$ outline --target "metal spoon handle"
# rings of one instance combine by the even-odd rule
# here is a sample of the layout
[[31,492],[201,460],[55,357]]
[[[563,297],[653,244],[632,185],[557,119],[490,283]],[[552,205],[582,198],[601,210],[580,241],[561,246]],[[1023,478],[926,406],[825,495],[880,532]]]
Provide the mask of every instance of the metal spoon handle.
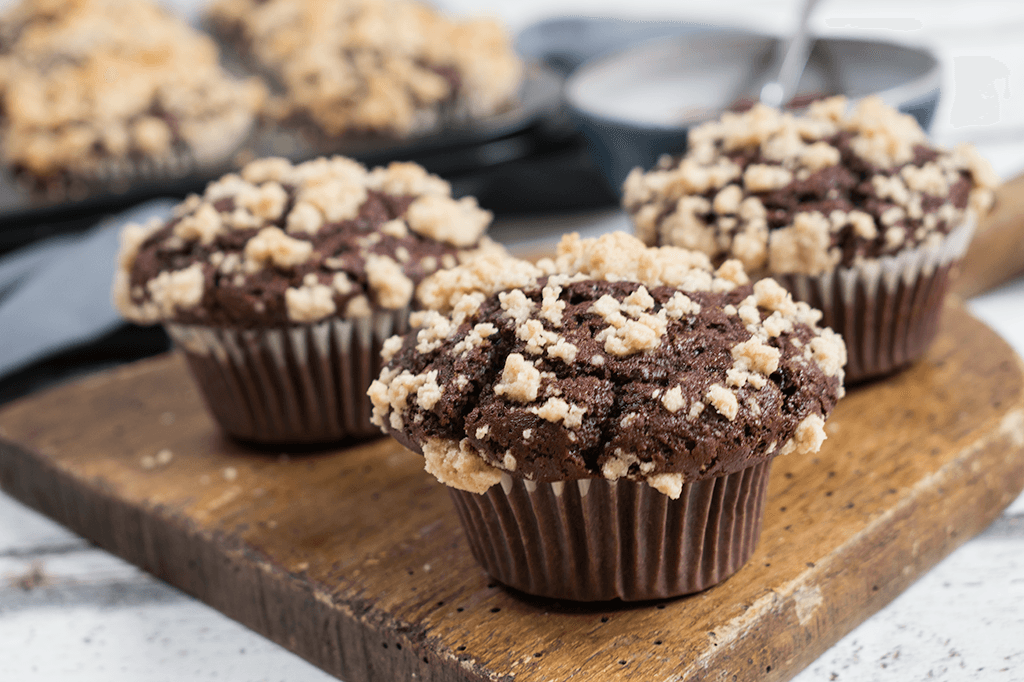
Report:
[[796,31],[789,40],[775,80],[764,84],[760,94],[760,101],[770,106],[780,107],[786,104],[794,97],[809,56],[811,39],[808,28],[809,18],[819,0],[804,0]]

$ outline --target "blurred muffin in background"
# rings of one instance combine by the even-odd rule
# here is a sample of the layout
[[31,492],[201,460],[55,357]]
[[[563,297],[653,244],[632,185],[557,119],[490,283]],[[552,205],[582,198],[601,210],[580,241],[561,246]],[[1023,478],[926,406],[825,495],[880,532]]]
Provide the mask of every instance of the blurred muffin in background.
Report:
[[417,307],[415,288],[422,279],[479,251],[503,250],[483,235],[492,218],[473,198],[452,199],[448,183],[407,162],[369,170],[351,159],[336,156],[294,165],[282,158],[261,159],[208,185],[204,193],[187,198],[169,219],[125,227],[114,289],[114,302],[125,317],[140,324],[162,323],[185,357],[213,415],[225,431],[238,438],[260,443],[322,443],[380,434],[370,423],[371,406],[365,392],[381,368],[380,350],[385,339],[406,329],[410,309]]
[[732,113],[690,130],[686,155],[677,158],[663,157],[653,170],[634,169],[625,182],[623,203],[631,215],[638,235],[648,244],[671,245],[700,250],[717,262],[736,257],[753,276],[772,276],[800,299],[823,311],[822,323],[843,335],[849,349],[848,382],[887,374],[923,355],[934,336],[951,270],[965,253],[978,218],[991,208],[998,179],[988,163],[968,144],[949,151],[932,147],[915,119],[886,106],[877,98],[866,98],[850,111],[843,97],[813,102],[804,114],[796,115],[757,105],[745,113]]
[[302,127],[303,123],[328,138],[351,134],[376,133],[401,137],[430,130],[449,122],[492,115],[512,105],[522,77],[522,65],[511,46],[510,36],[497,22],[487,19],[454,20],[443,16],[426,4],[407,0],[216,0],[207,15],[214,29],[236,48],[246,61],[268,76],[281,93],[274,115]]
[[183,174],[193,163],[206,164],[226,160],[247,134],[265,97],[265,89],[257,80],[236,80],[221,68],[215,43],[154,3],[143,0],[21,0],[0,17],[0,159],[33,188],[62,193],[77,182],[129,180],[141,174]]

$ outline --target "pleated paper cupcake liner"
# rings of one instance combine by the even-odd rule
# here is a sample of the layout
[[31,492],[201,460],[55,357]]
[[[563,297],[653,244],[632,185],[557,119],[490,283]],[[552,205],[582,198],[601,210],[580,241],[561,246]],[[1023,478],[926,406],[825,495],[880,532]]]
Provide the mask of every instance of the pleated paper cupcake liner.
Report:
[[201,171],[190,153],[180,149],[159,157],[147,158],[123,158],[96,160],[90,164],[60,171],[44,177],[38,177],[25,170],[13,170],[10,175],[4,174],[0,181],[9,186],[11,191],[20,196],[20,203],[12,203],[12,208],[30,208],[83,200],[96,196],[131,193],[146,187],[185,180]]
[[380,431],[370,423],[372,407],[366,392],[382,368],[380,352],[383,343],[390,335],[403,333],[408,328],[408,309],[381,312],[365,318],[330,320],[311,325],[263,330],[226,329],[192,325],[168,324],[167,329],[174,342],[184,353],[209,410],[226,433],[240,439],[267,444],[327,443],[344,439],[380,436]]
[[180,141],[165,153],[151,156],[140,155],[95,159],[42,178],[24,170],[0,175],[0,182],[11,186],[10,190],[21,195],[20,201],[9,207],[27,209],[112,195],[122,196],[121,205],[141,197],[152,196],[155,188],[163,187],[162,196],[167,193],[167,185],[173,185],[171,194],[201,187],[204,182],[215,179],[235,167],[234,155],[250,147],[257,126],[254,115],[232,126],[223,126],[207,131],[202,140],[196,140],[192,146]]
[[976,220],[971,218],[949,233],[939,245],[930,247],[923,246],[867,262],[857,267],[843,268],[816,276],[797,274],[771,275],[798,299],[822,311],[821,325],[830,327],[844,338],[848,353],[845,381],[849,384],[889,374],[923,356],[936,334],[952,271],[965,253],[973,235]]
[[751,556],[760,535],[771,460],[731,475],[686,483],[679,498],[674,500],[644,483],[598,479],[548,483],[536,483],[506,475],[483,495],[449,489],[474,556],[491,576],[511,587],[536,596],[581,601],[635,601],[667,598],[704,590],[736,572]]

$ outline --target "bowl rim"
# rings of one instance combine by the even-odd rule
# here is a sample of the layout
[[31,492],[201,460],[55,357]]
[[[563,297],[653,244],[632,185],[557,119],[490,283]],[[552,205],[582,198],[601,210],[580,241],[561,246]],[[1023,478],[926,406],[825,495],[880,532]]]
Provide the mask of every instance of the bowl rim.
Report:
[[[676,125],[662,125],[598,113],[579,102],[578,93],[579,84],[599,70],[627,58],[635,59],[646,53],[657,51],[665,45],[726,38],[741,38],[765,40],[776,44],[782,40],[779,36],[740,28],[710,26],[704,31],[651,38],[618,50],[602,54],[583,63],[566,79],[563,89],[564,102],[575,115],[607,125],[650,131],[656,133],[684,132],[695,125],[717,118],[722,112],[696,121],[692,120]],[[847,95],[849,102],[853,104],[869,95],[878,96],[889,105],[898,107],[903,103],[912,103],[940,89],[941,83],[941,63],[933,51],[922,45],[909,45],[878,39],[864,39],[841,35],[814,36],[814,46],[820,41],[839,43],[858,43],[864,45],[880,45],[901,50],[924,58],[930,63],[920,75],[910,80],[888,88],[852,97]]]

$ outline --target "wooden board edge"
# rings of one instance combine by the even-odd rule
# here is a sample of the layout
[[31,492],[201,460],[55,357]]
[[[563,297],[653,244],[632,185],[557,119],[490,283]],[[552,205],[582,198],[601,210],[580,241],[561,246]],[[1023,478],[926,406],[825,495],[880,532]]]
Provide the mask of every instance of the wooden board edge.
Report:
[[966,254],[959,267],[959,273],[953,284],[953,290],[963,298],[971,298],[1002,285],[1024,273],[1024,175],[1019,175],[1002,184],[996,191],[996,201],[991,212],[981,220]]
[[[102,486],[77,480],[53,464],[44,453],[31,451],[0,436],[0,488],[19,501],[49,517],[101,547],[201,601],[345,682],[374,682],[378,680],[416,680],[422,682],[512,682],[513,676],[492,673],[468,657],[459,654],[411,624],[396,622],[390,615],[375,609],[373,599],[343,602],[334,599],[328,589],[318,590],[303,579],[276,566],[231,538],[220,537],[198,530],[188,520],[166,512],[163,508],[133,505],[110,494]],[[162,555],[175,557],[173,565],[156,558]],[[226,538],[230,549],[224,552]]]
[[[74,478],[43,452],[20,446],[0,437],[0,488],[107,549],[210,605],[347,682],[384,679],[474,682],[513,679],[487,670],[411,624],[398,622],[378,608],[372,598],[336,600],[325,586],[309,585],[304,576],[280,569],[238,542],[237,538],[200,531],[186,519],[154,505],[130,504],[114,496],[101,482]],[[1024,487],[1024,393],[1018,392],[985,424],[989,427],[947,464],[914,487],[914,498],[874,519],[841,554],[808,569],[782,587],[759,597],[735,620],[715,630],[722,644],[674,679],[702,678],[709,673],[728,675],[752,664],[730,660],[729,641],[755,641],[756,666],[739,679],[785,680],[797,673],[853,628],[888,603],[953,550],[985,528]],[[899,522],[896,533],[882,529],[893,527],[892,518],[911,519],[917,508],[940,509],[916,537],[903,530],[911,525]],[[883,585],[877,579],[896,559],[914,558],[906,573]],[[1024,363],[1014,354],[1013,372],[1024,373]],[[162,553],[174,558],[171,564],[155,559]],[[845,580],[826,580],[843,571]],[[969,494],[971,504],[960,503]]]
[[[791,679],[867,618],[887,605],[954,550],[987,528],[1024,489],[1024,395],[1016,406],[1005,413],[997,430],[962,448],[958,457],[915,486],[915,496],[875,519],[839,553],[823,564],[809,564],[807,570],[778,590],[768,592],[725,627],[715,632],[717,645],[706,658],[692,662],[676,680],[703,679],[709,670],[719,672],[721,679],[781,682]],[[731,662],[728,641],[741,637],[758,639],[760,659]],[[924,532],[911,533],[912,524],[900,522],[910,519],[915,508],[944,508],[945,512],[925,517],[936,522]],[[897,579],[884,584],[885,567],[907,559],[913,558]],[[730,676],[744,667],[760,672],[752,678]],[[881,521],[896,516],[897,534]],[[846,572],[845,580],[827,580],[838,572]],[[961,495],[971,496],[974,504],[964,504]],[[778,656],[788,650],[791,657]]]
[[[83,535],[93,542],[197,598],[346,682],[383,679],[413,679],[431,682],[510,682],[511,676],[495,674],[453,652],[408,624],[398,623],[374,608],[374,601],[339,603],[325,590],[321,592],[238,544],[224,554],[224,540],[192,527],[186,520],[119,500],[98,486],[74,481],[44,456],[0,438],[0,487],[19,500]],[[1003,416],[998,430],[964,447],[959,456],[918,485],[915,497],[885,514],[909,520],[915,507],[945,505],[950,513],[944,522],[915,535],[905,531],[892,535],[878,517],[841,554],[827,563],[811,566],[781,590],[769,592],[715,635],[720,644],[711,656],[691,662],[678,680],[715,670],[724,674],[750,666],[747,661],[731,662],[729,641],[741,637],[761,640],[754,668],[766,682],[788,680],[873,613],[885,606],[947,555],[989,525],[1024,487],[1024,398]],[[915,559],[897,580],[880,585],[885,566],[907,555]],[[157,547],[178,560],[172,565],[156,561]],[[974,505],[960,504],[955,491],[973,496]],[[847,580],[827,580],[827,576],[845,570]],[[792,653],[787,660],[772,651]],[[1005,475],[1008,461],[1014,475]],[[861,608],[842,608],[856,602]]]

